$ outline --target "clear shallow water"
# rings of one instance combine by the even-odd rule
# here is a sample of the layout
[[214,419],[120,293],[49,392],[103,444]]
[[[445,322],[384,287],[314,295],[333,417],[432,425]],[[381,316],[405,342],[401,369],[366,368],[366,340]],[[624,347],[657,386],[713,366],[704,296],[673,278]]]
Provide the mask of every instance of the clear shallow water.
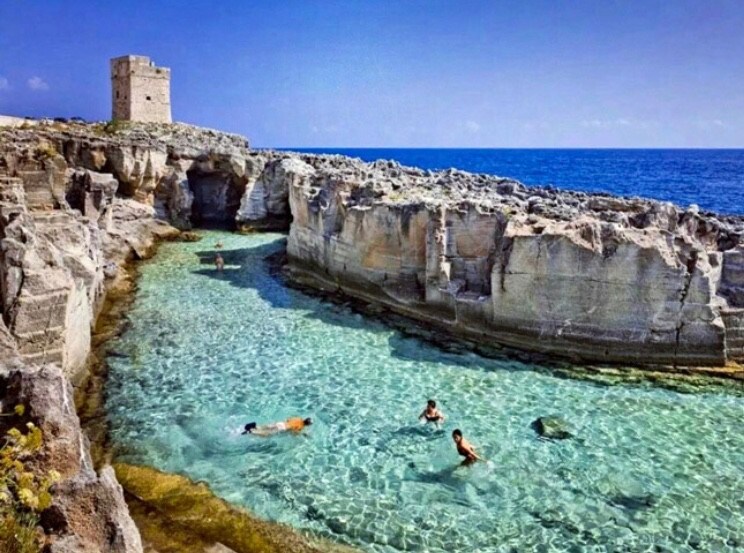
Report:
[[[281,235],[265,234],[245,236],[209,231],[201,242],[164,244],[156,258],[144,264],[127,332],[112,344],[107,404],[112,440],[119,459],[180,473],[207,482],[217,494],[260,515],[360,546],[370,552],[651,551],[737,551],[744,548],[744,399],[740,394],[710,393],[684,394],[650,386],[606,386],[558,378],[523,363],[447,353],[339,307],[286,288],[268,274],[263,257],[282,248]],[[316,423],[305,435],[262,438],[239,435],[247,421],[270,422],[297,415],[314,417]],[[578,437],[558,443],[538,440],[529,425],[536,417],[553,413],[565,417]],[[449,433],[458,426],[492,463],[460,468]],[[448,419],[442,432],[415,420],[428,397],[437,398]],[[216,241],[223,241],[228,269],[218,276],[210,264]]]
[[705,209],[723,213],[744,214],[744,150],[616,149],[422,149],[317,148],[294,150],[313,153],[336,153],[373,161],[379,159],[394,159],[405,165],[437,170],[453,167],[471,172],[492,174],[514,178],[531,185],[554,185],[562,188],[591,192],[608,192],[625,196],[638,196],[674,202],[684,207],[694,203]]

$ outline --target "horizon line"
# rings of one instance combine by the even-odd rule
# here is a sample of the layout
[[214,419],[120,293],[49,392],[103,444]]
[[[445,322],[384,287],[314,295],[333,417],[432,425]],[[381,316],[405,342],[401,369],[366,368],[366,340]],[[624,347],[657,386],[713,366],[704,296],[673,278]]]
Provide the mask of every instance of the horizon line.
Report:
[[623,147],[573,146],[569,147],[553,146],[526,147],[498,146],[483,146],[475,147],[469,146],[465,147],[455,146],[440,147],[432,146],[315,146],[256,146],[251,144],[251,149],[268,150],[317,150],[321,149],[336,150],[626,150],[630,151],[647,150],[708,151],[744,151],[744,146],[732,147],[677,147],[655,146],[647,147],[643,146]]

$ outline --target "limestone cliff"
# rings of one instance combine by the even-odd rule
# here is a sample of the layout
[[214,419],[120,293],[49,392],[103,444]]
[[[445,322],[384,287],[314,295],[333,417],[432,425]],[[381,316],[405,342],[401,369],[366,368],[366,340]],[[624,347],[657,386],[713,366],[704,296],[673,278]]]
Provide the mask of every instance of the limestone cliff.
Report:
[[[0,338],[0,409],[3,413],[0,433],[30,421],[43,430],[45,448],[33,462],[42,473],[55,468],[64,478],[54,488],[52,507],[43,513],[42,524],[48,535],[47,545],[50,552],[98,552],[137,553],[143,551],[139,535],[127,511],[122,492],[110,467],[95,471],[75,410],[71,383],[84,379],[91,346],[91,328],[103,303],[106,290],[115,283],[126,260],[147,255],[158,237],[178,234],[177,230],[157,218],[153,207],[116,194],[120,183],[114,176],[76,166],[43,136],[17,129],[16,133],[0,132]],[[26,408],[24,415],[13,415],[13,406],[21,404]]]
[[744,359],[744,222],[741,217],[700,213],[697,208],[680,209],[668,203],[525,186],[513,180],[452,170],[435,173],[404,167],[392,162],[365,163],[332,156],[304,156],[304,163],[296,160],[283,180],[289,188],[289,206],[293,218],[288,245],[289,260],[295,279],[370,301],[480,343],[499,344],[591,361],[642,364],[717,366]]

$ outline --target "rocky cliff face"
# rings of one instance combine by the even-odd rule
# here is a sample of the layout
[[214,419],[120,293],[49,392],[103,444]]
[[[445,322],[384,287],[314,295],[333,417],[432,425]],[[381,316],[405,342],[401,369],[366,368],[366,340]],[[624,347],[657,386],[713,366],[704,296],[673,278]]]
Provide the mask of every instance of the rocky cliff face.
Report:
[[[17,144],[46,142],[61,154],[47,159],[41,169],[17,156],[4,164],[23,178],[30,205],[64,203],[105,221],[112,190],[121,198],[154,208],[155,215],[183,229],[195,224],[227,224],[241,230],[290,229],[289,257],[294,276],[308,284],[340,290],[437,326],[453,334],[494,345],[506,345],[592,361],[676,365],[721,365],[744,357],[744,224],[741,218],[720,216],[658,202],[525,186],[513,180],[452,170],[434,173],[383,161],[370,164],[344,157],[251,151],[242,137],[179,125],[138,125],[108,135],[105,128],[75,125],[60,130],[50,126],[11,131]],[[69,358],[83,358],[80,347]],[[21,345],[22,354],[34,347]]]
[[[158,218],[153,206],[119,193],[120,181],[112,174],[100,173],[60,154],[65,149],[49,140],[52,129],[43,128],[51,132],[0,131],[0,339],[0,407],[4,414],[0,431],[33,421],[44,433],[44,449],[33,462],[42,473],[53,468],[62,474],[63,480],[55,486],[53,506],[44,513],[42,524],[48,533],[48,549],[53,552],[142,552],[142,547],[136,527],[129,516],[123,494],[110,467],[95,470],[75,411],[71,383],[84,379],[91,346],[91,328],[101,308],[107,290],[119,277],[121,268],[130,259],[149,255],[157,238],[178,234],[177,230]],[[12,416],[14,405],[24,404],[24,416]],[[85,150],[84,156],[91,161],[96,157],[95,150]]]
[[292,176],[282,179],[289,187],[289,204],[293,219],[287,248],[294,277],[307,284],[345,292],[481,343],[499,344],[591,361],[644,364],[716,366],[743,359],[744,222],[741,218],[702,213],[694,207],[684,210],[667,203],[528,187],[512,180],[451,170],[433,174],[387,162],[367,164],[343,158],[305,156],[303,161],[293,160]]

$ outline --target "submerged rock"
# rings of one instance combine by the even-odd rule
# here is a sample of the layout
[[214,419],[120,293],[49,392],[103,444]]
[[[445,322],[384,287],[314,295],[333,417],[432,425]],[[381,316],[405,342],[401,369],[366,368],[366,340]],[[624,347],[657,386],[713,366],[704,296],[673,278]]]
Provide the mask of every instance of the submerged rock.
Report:
[[126,491],[153,511],[170,526],[171,531],[191,533],[203,542],[226,547],[238,553],[354,553],[354,549],[304,537],[287,526],[261,520],[244,510],[234,506],[215,496],[205,484],[193,482],[182,476],[166,473],[150,468],[119,463],[114,465],[117,477]]
[[197,242],[202,240],[202,236],[194,232],[188,231],[182,231],[178,237],[178,241],[189,242]]
[[549,416],[545,417],[541,417],[532,422],[531,425],[532,429],[541,437],[554,440],[561,440],[570,438],[574,435],[568,430],[568,425],[562,418],[555,416]]
[[618,495],[610,498],[609,503],[614,506],[622,508],[631,511],[637,511],[653,507],[656,503],[656,499],[652,495],[649,494],[645,495],[632,496]]

